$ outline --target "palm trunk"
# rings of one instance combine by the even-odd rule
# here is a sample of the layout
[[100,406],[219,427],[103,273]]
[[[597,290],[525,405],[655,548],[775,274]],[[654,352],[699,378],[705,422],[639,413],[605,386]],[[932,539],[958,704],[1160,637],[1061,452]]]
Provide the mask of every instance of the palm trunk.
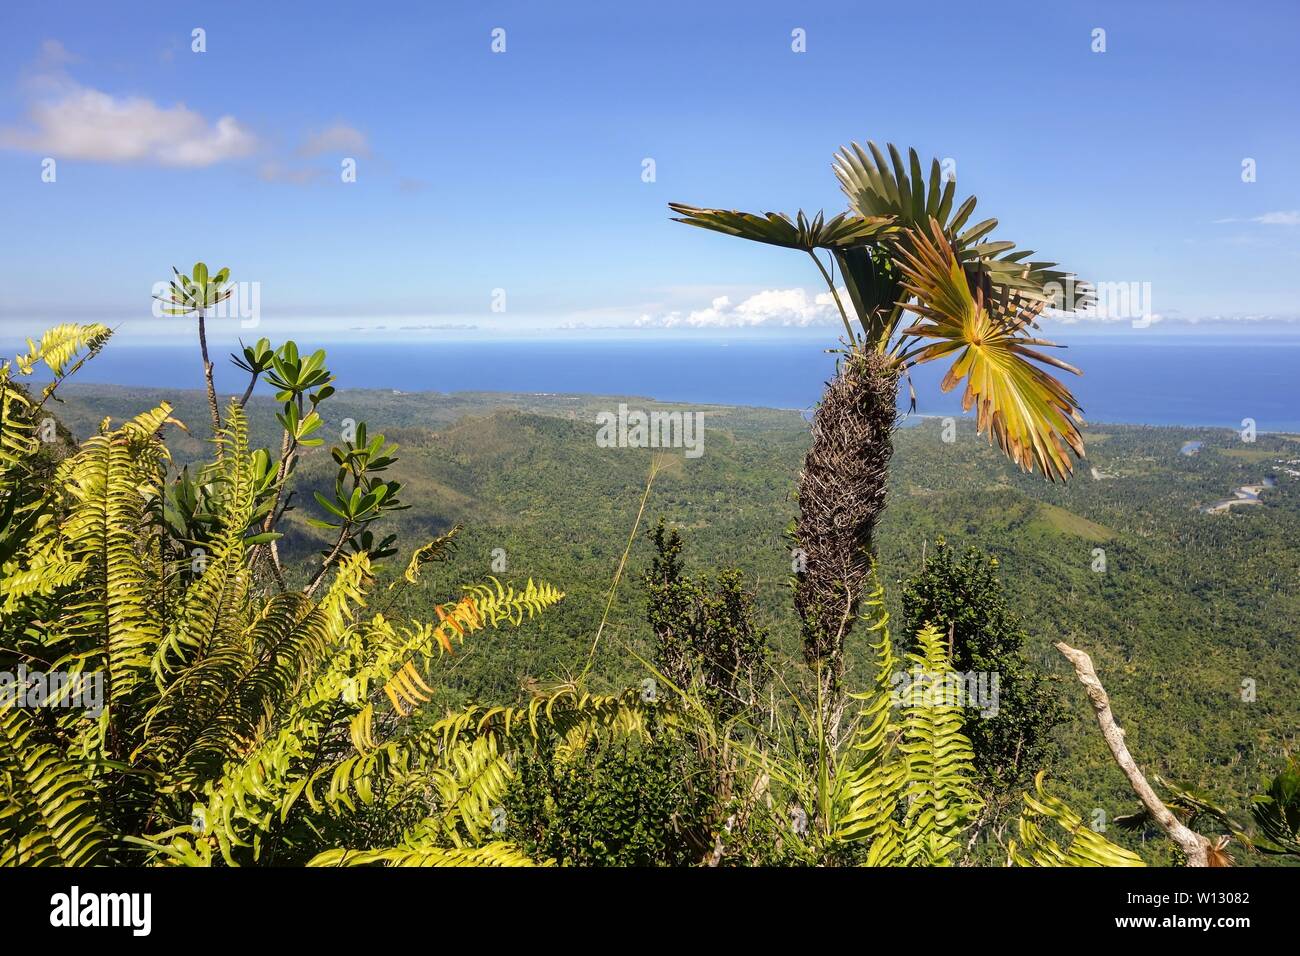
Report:
[[868,588],[874,554],[873,532],[885,504],[893,430],[897,421],[896,405],[899,371],[890,358],[869,347],[865,350],[853,349],[827,387],[812,423],[812,444],[805,459],[798,486],[799,514],[794,538],[803,558],[802,570],[796,573],[795,605],[802,621],[805,659],[817,675],[819,716],[831,748],[837,744],[845,705],[842,685],[845,641],[855,623],[860,600]]

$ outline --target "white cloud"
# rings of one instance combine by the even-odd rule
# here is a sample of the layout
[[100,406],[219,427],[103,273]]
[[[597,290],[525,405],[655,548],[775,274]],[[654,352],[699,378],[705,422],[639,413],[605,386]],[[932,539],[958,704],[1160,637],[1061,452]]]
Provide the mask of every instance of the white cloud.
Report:
[[336,123],[326,129],[308,136],[298,150],[299,155],[308,158],[329,154],[369,156],[370,152],[367,137],[357,129],[342,123]]
[[[58,158],[106,162],[149,163],[166,166],[201,167],[248,155],[256,146],[256,138],[232,116],[223,116],[212,122],[182,104],[163,108],[145,97],[117,97],[56,76],[46,76],[38,86],[55,91],[55,96],[35,102],[28,107],[28,128],[0,128],[0,147],[36,152]],[[66,62],[68,54],[56,41],[47,41],[42,60]]]
[[[252,131],[229,114],[210,119],[180,103],[166,107],[147,97],[114,95],[85,85],[70,77],[66,67],[81,60],[56,39],[46,39],[33,63],[23,70],[20,87],[27,101],[26,117],[20,124],[0,127],[0,149],[19,150],[62,159],[199,168],[260,153],[257,175],[264,182],[303,185],[321,180],[327,171],[305,161],[328,155],[372,157],[367,135],[340,120],[308,134],[292,154],[279,149],[266,150]],[[420,184],[412,179],[401,184],[402,191],[416,191]]]
[[1117,314],[1101,309],[1066,311],[1048,308],[1042,312],[1041,319],[1047,322],[1057,322],[1063,325],[1073,325],[1084,323],[1109,324],[1107,323],[1133,325],[1137,327],[1146,327],[1165,321],[1167,316],[1154,312],[1140,313]]
[[1228,218],[1215,220],[1216,224],[1244,222],[1251,222],[1270,225],[1278,225],[1293,226],[1300,225],[1300,210],[1279,210],[1265,213],[1259,216],[1244,218]]
[[[686,328],[724,327],[729,328],[760,327],[766,326],[801,327],[840,324],[842,318],[829,291],[811,296],[803,287],[783,290],[765,290],[735,303],[726,295],[714,298],[709,307],[688,312],[676,311],[657,315],[645,314],[633,322],[635,327]],[[840,289],[840,296],[852,318],[852,308],[845,291]]]
[[1285,225],[1300,225],[1300,210],[1289,210],[1287,211],[1276,211],[1266,213],[1259,217],[1255,217],[1252,221],[1259,222],[1264,224]]

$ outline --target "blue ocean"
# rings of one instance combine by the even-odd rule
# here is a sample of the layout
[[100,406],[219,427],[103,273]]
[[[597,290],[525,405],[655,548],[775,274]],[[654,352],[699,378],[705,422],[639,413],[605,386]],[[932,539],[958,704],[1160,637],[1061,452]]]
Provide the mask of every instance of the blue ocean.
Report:
[[[323,343],[340,386],[415,391],[497,391],[631,395],[668,401],[810,409],[818,399],[823,381],[833,373],[837,356],[827,351],[831,337],[769,335],[731,338],[652,337],[485,339]],[[1240,427],[1244,418],[1255,419],[1257,430],[1300,432],[1300,336],[1195,336],[1190,334],[1143,338],[1091,336],[1056,353],[1086,373],[1081,377],[1063,374],[1091,422]],[[134,345],[119,339],[78,374],[77,381],[180,388],[201,388],[200,362],[196,344]],[[918,415],[960,414],[960,388],[944,395],[937,386],[949,363],[941,362],[913,370]],[[226,393],[241,391],[245,380],[214,347],[219,389]]]

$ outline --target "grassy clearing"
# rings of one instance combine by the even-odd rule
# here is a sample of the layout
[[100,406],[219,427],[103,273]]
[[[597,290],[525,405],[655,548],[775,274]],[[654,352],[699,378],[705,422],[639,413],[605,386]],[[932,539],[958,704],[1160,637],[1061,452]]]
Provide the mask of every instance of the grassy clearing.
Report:
[[1061,532],[1083,538],[1089,541],[1104,541],[1114,537],[1115,533],[1109,528],[1055,505],[1047,503],[1039,503],[1039,520]]

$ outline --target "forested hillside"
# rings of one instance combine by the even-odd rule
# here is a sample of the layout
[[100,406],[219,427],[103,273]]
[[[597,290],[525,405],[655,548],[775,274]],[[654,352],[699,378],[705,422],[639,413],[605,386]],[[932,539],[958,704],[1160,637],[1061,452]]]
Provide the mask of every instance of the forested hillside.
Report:
[[[941,420],[915,421],[897,433],[888,509],[878,531],[879,570],[891,603],[937,539],[978,547],[999,559],[1004,587],[1022,613],[1031,658],[1056,675],[1073,719],[1060,730],[1064,753],[1054,774],[1079,810],[1099,808],[1107,819],[1134,810],[1135,799],[1098,736],[1083,693],[1050,643],[1061,639],[1091,652],[1138,761],[1167,779],[1212,793],[1238,812],[1277,770],[1300,725],[1300,674],[1294,666],[1300,623],[1300,484],[1295,477],[1300,437],[1261,434],[1252,444],[1230,431],[1097,425],[1087,428],[1088,456],[1071,482],[1052,484],[1019,472],[961,420],[948,443]],[[458,586],[492,574],[521,586],[529,577],[556,583],[569,595],[556,610],[514,632],[492,632],[463,650],[436,695],[442,702],[525,700],[532,689],[581,672],[639,508],[651,464],[650,450],[598,448],[594,416],[624,401],[645,409],[674,407],[613,397],[419,393],[343,390],[331,402],[325,432],[335,433],[352,417],[401,445],[395,472],[408,508],[387,520],[408,541],[464,524],[455,560],[428,573],[393,609],[424,613]],[[668,448],[647,500],[642,529],[661,516],[682,528],[687,566],[702,570],[734,566],[743,572],[776,653],[794,661],[799,655],[798,623],[790,605],[792,491],[808,438],[808,423],[796,412],[718,407],[706,409],[705,453],[695,460]],[[598,651],[592,676],[614,691],[641,673],[627,649],[645,653],[650,639],[642,581],[651,545],[638,533]],[[203,395],[71,384],[57,413],[81,439],[107,414],[119,420],[164,398],[202,435]],[[292,574],[326,539],[302,520],[321,510],[302,494],[287,519],[281,551]],[[1271,476],[1278,481],[1256,506],[1208,515],[1200,508]],[[254,447],[273,441],[273,403],[255,397],[249,406]],[[300,478],[306,485],[329,485],[333,466],[323,448],[306,451]],[[178,466],[209,452],[197,438],[176,434],[169,440]],[[849,646],[850,684],[864,677],[865,635]],[[1195,454],[1182,453],[1192,440],[1203,443]]]

